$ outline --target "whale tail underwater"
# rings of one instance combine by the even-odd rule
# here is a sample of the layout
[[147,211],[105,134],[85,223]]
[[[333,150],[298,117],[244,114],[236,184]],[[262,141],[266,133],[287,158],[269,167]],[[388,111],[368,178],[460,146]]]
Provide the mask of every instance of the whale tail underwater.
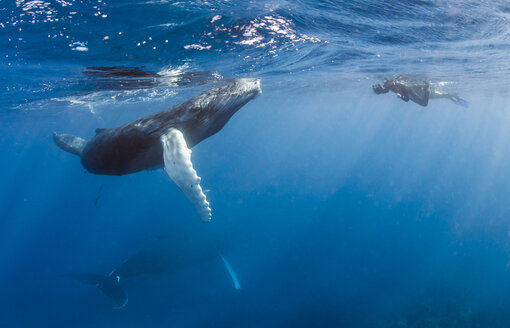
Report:
[[203,140],[220,131],[233,115],[244,105],[261,93],[259,79],[243,78],[234,80],[228,85],[212,88],[185,102],[155,114],[147,116],[115,128],[98,128],[93,138],[88,140],[68,134],[54,134],[53,139],[56,145],[63,150],[80,157],[82,164],[90,173],[108,175],[124,175],[158,167],[163,165],[169,177],[184,193],[193,204],[202,220],[208,221],[212,218],[211,209],[200,184],[201,179],[194,170],[191,160],[191,148]]
[[120,283],[120,276],[110,275],[106,276],[94,274],[80,273],[69,273],[68,276],[72,279],[76,280],[82,283],[89,285],[93,285],[99,288],[102,293],[109,298],[114,302],[114,308],[120,309],[127,305],[128,301],[128,296],[124,289]]

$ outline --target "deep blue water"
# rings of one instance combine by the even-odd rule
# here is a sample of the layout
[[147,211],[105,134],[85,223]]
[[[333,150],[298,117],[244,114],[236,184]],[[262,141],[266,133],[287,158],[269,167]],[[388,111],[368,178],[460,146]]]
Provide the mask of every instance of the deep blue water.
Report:
[[[510,286],[510,109],[508,100],[510,31],[510,7],[506,1],[308,1],[143,1],[1,0],[0,17],[0,173],[0,327],[510,327]],[[191,204],[161,169],[117,177],[86,173],[78,158],[55,147],[51,136],[55,130],[91,139],[97,127],[113,127],[185,101],[224,79],[253,76],[261,79],[262,94],[242,108],[220,132],[193,148],[192,159],[213,210],[213,221],[202,223]],[[68,278],[72,271],[106,274],[159,236],[185,235],[196,236],[195,243],[222,243],[222,253],[240,278],[241,290],[235,290],[222,263],[213,259],[158,275],[147,275],[123,281],[130,298],[126,308],[116,310],[98,289]],[[427,107],[401,101],[393,94],[375,95],[370,86],[398,73],[443,83],[470,103],[466,109],[444,99],[432,99]],[[92,73],[88,67],[141,67],[158,75],[144,80],[113,78]],[[197,246],[190,242],[190,255]]]

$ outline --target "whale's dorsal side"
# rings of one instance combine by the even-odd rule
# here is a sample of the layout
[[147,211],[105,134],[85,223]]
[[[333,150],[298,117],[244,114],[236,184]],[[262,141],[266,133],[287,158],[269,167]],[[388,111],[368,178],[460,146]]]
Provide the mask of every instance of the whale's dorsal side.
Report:
[[188,147],[181,131],[171,127],[167,133],[160,138],[162,145],[165,170],[171,179],[183,192],[193,204],[203,221],[210,221],[211,217],[211,209],[204,193],[200,185],[201,178],[197,174],[193,167],[191,160],[191,151]]
[[96,134],[96,135],[106,131],[107,130],[109,129],[105,128],[96,128],[95,132]]
[[63,150],[70,153],[80,156],[87,143],[87,141],[81,138],[68,134],[61,134],[53,133],[53,139],[56,145]]

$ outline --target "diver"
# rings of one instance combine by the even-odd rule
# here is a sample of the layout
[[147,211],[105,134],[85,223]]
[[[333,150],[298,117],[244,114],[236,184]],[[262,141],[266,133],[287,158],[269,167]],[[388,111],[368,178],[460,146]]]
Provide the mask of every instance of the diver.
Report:
[[420,82],[412,81],[403,76],[399,76],[395,79],[389,80],[385,78],[383,85],[377,84],[372,86],[373,90],[376,94],[387,93],[390,91],[394,92],[399,98],[406,102],[410,100],[424,107],[428,105],[429,99],[433,99],[446,98],[451,100],[457,105],[468,108],[468,102],[460,97],[456,94],[447,92],[441,88],[445,83],[432,83],[425,81]]

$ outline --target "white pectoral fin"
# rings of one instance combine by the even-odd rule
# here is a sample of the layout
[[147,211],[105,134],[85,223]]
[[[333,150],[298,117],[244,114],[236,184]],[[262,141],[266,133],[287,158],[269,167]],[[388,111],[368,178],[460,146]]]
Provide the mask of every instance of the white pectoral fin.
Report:
[[231,278],[234,285],[234,287],[236,290],[240,290],[241,287],[236,274],[232,268],[231,264],[230,264],[224,256],[220,253],[219,254]]
[[186,142],[183,135],[179,130],[172,128],[169,132],[161,137],[165,170],[174,183],[180,188],[195,207],[203,221],[209,221],[211,218],[211,209],[204,193],[200,185],[201,180],[194,169],[191,160],[191,151],[187,146]]

